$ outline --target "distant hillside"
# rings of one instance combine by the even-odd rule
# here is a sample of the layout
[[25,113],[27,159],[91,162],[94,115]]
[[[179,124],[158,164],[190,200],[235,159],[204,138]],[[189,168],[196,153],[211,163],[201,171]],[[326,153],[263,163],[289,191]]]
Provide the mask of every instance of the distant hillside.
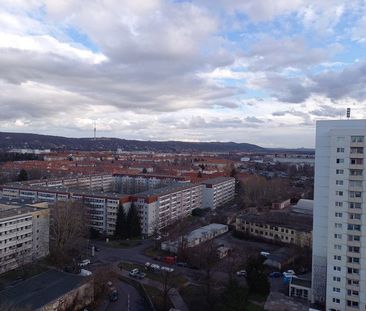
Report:
[[7,150],[14,148],[48,149],[57,150],[81,150],[85,151],[90,150],[116,150],[119,148],[129,151],[139,150],[150,151],[180,152],[185,151],[205,151],[226,152],[231,151],[254,152],[264,152],[266,149],[253,144],[228,142],[191,142],[169,141],[159,142],[161,141],[149,141],[129,140],[114,138],[98,138],[95,140],[92,138],[70,138],[58,136],[42,135],[26,133],[16,133],[0,132],[0,149]]

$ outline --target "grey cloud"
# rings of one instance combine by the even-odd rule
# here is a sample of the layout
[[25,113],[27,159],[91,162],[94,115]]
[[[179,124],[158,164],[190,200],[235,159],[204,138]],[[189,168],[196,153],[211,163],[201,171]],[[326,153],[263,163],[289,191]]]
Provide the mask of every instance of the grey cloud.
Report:
[[261,120],[256,117],[252,116],[248,116],[250,117],[246,117],[245,119],[247,122],[254,123],[263,123],[265,122]]
[[326,105],[319,105],[321,106],[317,109],[312,111],[310,111],[310,114],[317,116],[324,117],[337,117],[341,115],[344,115],[345,111],[345,108],[337,108],[332,106]]

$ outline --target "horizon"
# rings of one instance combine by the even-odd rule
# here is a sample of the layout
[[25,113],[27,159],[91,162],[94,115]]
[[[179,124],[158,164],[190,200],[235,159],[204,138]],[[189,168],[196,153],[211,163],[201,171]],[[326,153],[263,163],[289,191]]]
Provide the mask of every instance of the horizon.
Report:
[[244,142],[228,141],[199,141],[177,140],[153,140],[133,139],[129,139],[120,137],[106,136],[89,137],[83,136],[77,137],[57,135],[53,135],[31,132],[6,132],[0,131],[0,133],[34,135],[57,137],[69,139],[88,139],[92,140],[105,139],[115,139],[131,141],[148,142],[156,142],[161,143],[168,142],[191,143],[220,143],[225,144],[229,143],[238,144],[244,144],[253,145],[257,146],[261,148],[268,149],[301,150],[301,149],[308,150],[315,150],[315,147],[299,147],[289,148],[278,146],[280,147],[270,147],[264,146],[260,144]]
[[32,133],[79,138],[93,136],[93,125],[96,121],[98,136],[113,137],[134,140],[209,142],[218,141],[256,144],[268,148],[315,148],[315,121],[321,118],[326,120],[346,117],[346,108],[350,107],[354,118],[364,118],[366,114],[365,46],[366,42],[366,3],[362,1],[330,0],[323,1],[307,0],[284,0],[271,3],[265,0],[220,0],[213,2],[204,0],[88,1],[87,7],[80,1],[72,0],[65,3],[51,1],[3,0],[0,5],[0,109],[0,131]]

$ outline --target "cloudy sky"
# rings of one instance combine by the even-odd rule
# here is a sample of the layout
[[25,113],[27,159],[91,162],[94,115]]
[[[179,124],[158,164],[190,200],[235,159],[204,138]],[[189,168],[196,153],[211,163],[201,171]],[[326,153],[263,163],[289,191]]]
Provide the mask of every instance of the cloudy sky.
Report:
[[353,118],[366,117],[366,0],[196,0],[189,1],[137,0],[0,0],[0,131],[30,132],[77,137],[93,136],[93,121],[97,123],[98,135],[133,139],[203,141],[225,141],[248,142],[270,147],[314,147],[314,122],[319,119],[338,119],[344,116],[346,107],[351,107]]

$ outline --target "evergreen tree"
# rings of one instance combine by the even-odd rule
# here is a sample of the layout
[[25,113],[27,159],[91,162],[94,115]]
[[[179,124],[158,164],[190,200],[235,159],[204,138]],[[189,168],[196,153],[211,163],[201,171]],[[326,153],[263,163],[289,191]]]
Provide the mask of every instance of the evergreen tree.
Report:
[[18,181],[24,181],[28,180],[28,174],[26,170],[25,169],[21,169],[18,175]]
[[128,234],[126,233],[128,232],[126,215],[124,209],[125,208],[121,205],[119,205],[117,215],[116,226],[115,233],[115,237],[123,239],[127,238]]
[[141,234],[141,226],[139,217],[138,212],[134,204],[132,203],[130,208],[127,214],[127,220],[128,236],[129,238],[134,237],[139,237]]

